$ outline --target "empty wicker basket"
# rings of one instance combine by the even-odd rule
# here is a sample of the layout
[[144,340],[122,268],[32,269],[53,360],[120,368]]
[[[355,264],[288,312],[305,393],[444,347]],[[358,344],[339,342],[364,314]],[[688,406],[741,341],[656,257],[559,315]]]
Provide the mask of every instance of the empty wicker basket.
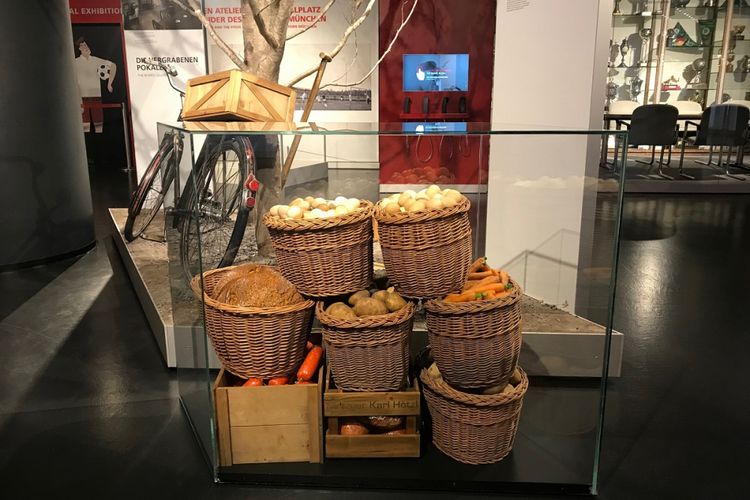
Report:
[[420,378],[423,384],[423,390],[432,420],[433,442],[437,448],[457,461],[469,464],[485,464],[497,462],[507,456],[512,449],[518,426],[523,399],[528,387],[528,379],[525,373],[519,369],[521,376],[521,382],[515,386],[512,392],[493,395],[480,395],[463,393],[451,387],[441,378],[436,379],[430,376],[426,369],[421,371]]
[[269,231],[279,267],[283,275],[297,287],[300,292],[308,296],[323,297],[345,294],[366,288],[372,280],[372,218],[373,204],[368,201],[361,201],[360,209],[342,216],[309,220],[301,219],[287,220],[266,214],[263,220]]
[[409,336],[412,330],[415,307],[411,302],[398,311],[388,314],[350,319],[338,318],[326,314],[323,303],[319,302],[316,307],[316,315],[322,326],[323,341],[326,349],[326,358],[338,387],[346,391],[386,391],[399,390],[406,384],[409,365]]
[[461,203],[453,207],[409,213],[388,214],[376,207],[375,212],[385,268],[390,280],[402,295],[413,298],[429,298],[442,296],[460,290],[465,283],[472,256],[471,228],[468,215],[471,204],[465,197]]
[[307,337],[312,325],[314,302],[307,300],[288,306],[262,308],[235,306],[216,301],[212,297],[213,289],[225,273],[230,272],[238,266],[233,266],[209,271],[203,273],[203,282],[204,290],[202,292],[200,275],[192,279],[191,286],[196,296],[203,299],[205,316],[206,331],[218,358],[224,368],[235,375],[245,378],[255,377],[264,379],[292,375],[303,361]]
[[445,380],[455,387],[470,389],[487,387],[507,384],[517,364],[522,342],[520,300],[523,292],[517,282],[511,280],[513,287],[511,294],[505,298],[470,302],[451,303],[438,299],[427,301],[425,307],[427,314],[426,321],[432,354]]

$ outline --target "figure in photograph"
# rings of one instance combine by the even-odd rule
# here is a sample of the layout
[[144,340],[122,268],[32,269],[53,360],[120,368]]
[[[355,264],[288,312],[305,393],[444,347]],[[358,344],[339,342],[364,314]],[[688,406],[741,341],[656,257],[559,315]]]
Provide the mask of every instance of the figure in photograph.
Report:
[[102,107],[101,81],[106,81],[107,90],[111,93],[113,92],[113,84],[117,71],[116,65],[111,61],[94,56],[85,38],[79,37],[75,42],[74,48],[76,52],[75,64],[74,64],[82,107],[82,117],[84,132],[90,132],[90,123],[94,122],[94,133],[102,133],[104,115]]

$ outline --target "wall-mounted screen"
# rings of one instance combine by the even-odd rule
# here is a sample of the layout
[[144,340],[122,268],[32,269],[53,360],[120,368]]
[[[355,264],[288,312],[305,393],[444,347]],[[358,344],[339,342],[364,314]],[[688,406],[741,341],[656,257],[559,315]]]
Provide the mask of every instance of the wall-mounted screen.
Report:
[[469,79],[468,75],[469,67],[469,54],[404,54],[403,59],[403,91],[468,91]]
[[404,132],[417,133],[430,133],[453,132],[467,132],[467,124],[464,122],[406,122],[402,124]]

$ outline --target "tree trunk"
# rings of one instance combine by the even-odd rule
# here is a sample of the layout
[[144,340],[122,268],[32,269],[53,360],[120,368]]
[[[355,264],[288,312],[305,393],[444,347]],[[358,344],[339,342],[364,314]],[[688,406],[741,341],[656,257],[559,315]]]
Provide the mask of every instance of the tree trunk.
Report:
[[[294,5],[294,0],[241,0],[244,49],[244,58],[249,72],[278,83],[280,65],[283,57],[287,32],[288,21]],[[261,185],[255,210],[255,234],[259,255],[263,259],[267,259],[274,255],[268,232],[262,221],[262,215],[281,200],[281,161],[278,138],[269,136],[254,136],[253,143],[256,154],[256,175]]]

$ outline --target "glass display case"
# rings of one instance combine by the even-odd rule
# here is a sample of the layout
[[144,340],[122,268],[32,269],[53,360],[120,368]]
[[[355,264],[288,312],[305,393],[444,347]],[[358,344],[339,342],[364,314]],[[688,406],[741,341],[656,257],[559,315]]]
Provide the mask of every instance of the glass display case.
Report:
[[[217,481],[309,486],[492,491],[596,492],[607,380],[620,374],[623,333],[611,329],[625,161],[624,132],[569,130],[466,123],[459,126],[394,124],[333,124],[205,123],[159,124],[159,136],[178,137],[184,146],[175,190],[165,208],[171,294],[175,325],[180,400]],[[407,388],[395,393],[346,393],[334,388],[325,368],[309,384],[284,386],[285,397],[248,401],[277,388],[244,388],[245,393],[231,392],[245,381],[223,371],[206,330],[213,305],[206,300],[207,274],[218,266],[249,262],[276,264],[272,245],[268,243],[263,214],[272,206],[308,196],[333,200],[340,196],[376,203],[390,194],[423,190],[433,183],[459,191],[469,200],[470,254],[507,271],[523,292],[520,304],[523,338],[519,361],[529,379],[511,453],[492,464],[470,465],[450,458],[433,444],[432,419],[422,392],[417,369],[429,366],[424,301],[417,303],[408,349],[411,369]],[[397,438],[368,458],[335,458],[330,434],[346,408],[382,415],[390,405],[401,405],[417,444],[408,457],[398,455],[408,436],[383,436]],[[612,137],[620,150],[613,170],[599,168],[600,148]],[[371,246],[375,280],[386,280],[381,234]],[[330,390],[339,398],[370,401],[368,410],[342,403],[338,414],[328,408]],[[320,342],[318,321],[313,322],[311,340]],[[249,336],[269,323],[250,324]],[[288,152],[298,140],[297,152],[292,159]],[[288,327],[279,322],[279,336]]]
[[[633,101],[643,104],[657,102],[693,101],[705,106],[730,99],[745,99],[748,88],[745,68],[747,60],[742,52],[744,25],[750,8],[743,0],[736,0],[731,6],[727,3],[699,0],[655,0],[639,2],[616,2],[613,14],[612,33],[608,63],[608,100]],[[727,45],[727,58],[723,57],[724,35],[729,37]],[[661,46],[662,38],[666,42]]]

